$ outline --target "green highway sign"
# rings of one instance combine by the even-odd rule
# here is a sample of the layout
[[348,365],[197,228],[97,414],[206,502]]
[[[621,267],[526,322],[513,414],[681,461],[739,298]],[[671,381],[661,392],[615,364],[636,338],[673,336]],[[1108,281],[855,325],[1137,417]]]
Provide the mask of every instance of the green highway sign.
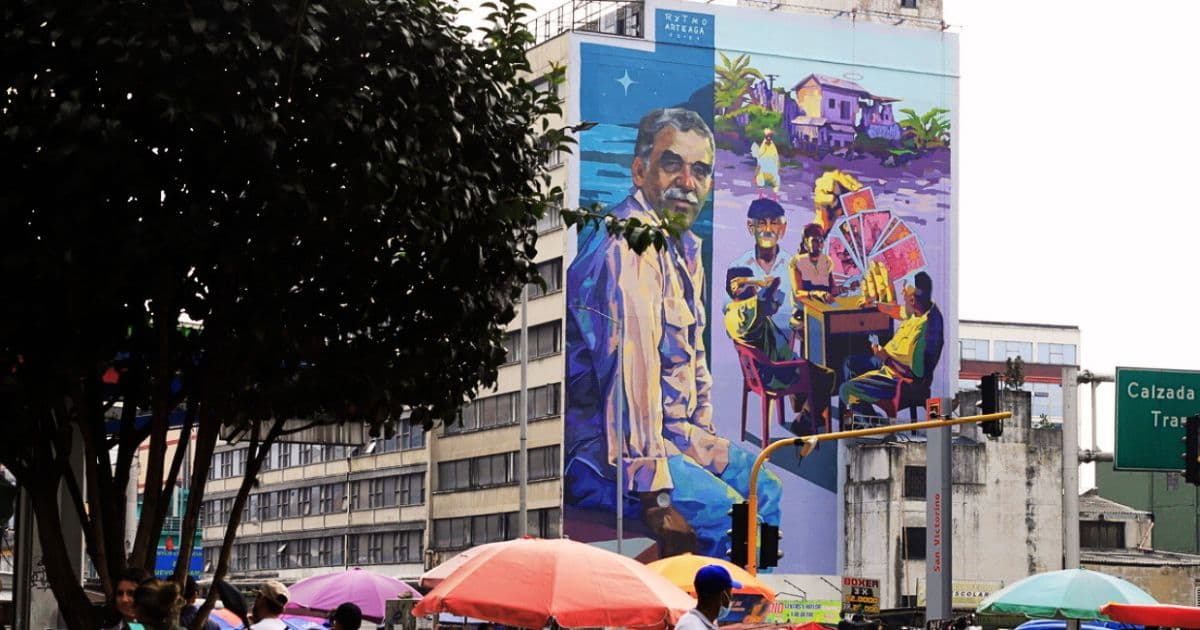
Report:
[[1118,470],[1181,471],[1184,467],[1182,456],[1184,452],[1185,418],[1200,412],[1200,372],[1172,370],[1127,368],[1117,367],[1116,372],[1116,402],[1115,406],[1116,432],[1114,455],[1114,468]]

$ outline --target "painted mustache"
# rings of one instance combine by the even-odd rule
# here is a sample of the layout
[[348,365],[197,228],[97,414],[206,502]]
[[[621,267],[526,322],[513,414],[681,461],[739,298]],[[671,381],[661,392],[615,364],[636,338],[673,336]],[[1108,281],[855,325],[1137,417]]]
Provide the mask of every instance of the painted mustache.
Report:
[[683,201],[695,205],[699,205],[700,200],[694,191],[689,190],[676,186],[670,186],[664,192],[664,198],[668,200],[679,201]]

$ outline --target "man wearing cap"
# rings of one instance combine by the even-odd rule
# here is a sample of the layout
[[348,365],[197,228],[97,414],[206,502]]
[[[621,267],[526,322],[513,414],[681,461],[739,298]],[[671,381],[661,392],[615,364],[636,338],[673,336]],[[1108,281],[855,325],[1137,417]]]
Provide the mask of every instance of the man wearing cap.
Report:
[[717,630],[717,620],[729,614],[732,606],[732,589],[741,588],[741,584],[733,580],[727,569],[719,565],[707,565],[697,572],[693,584],[698,602],[696,607],[685,614],[675,626],[675,630]]
[[290,599],[290,594],[286,586],[277,581],[270,580],[263,583],[257,591],[251,614],[255,622],[249,630],[286,630],[287,626],[279,617]]
[[[890,341],[885,345],[872,344],[872,354],[851,356],[846,359],[843,368],[845,380],[839,391],[843,420],[848,411],[868,415],[874,414],[874,403],[894,396],[900,379],[922,379],[932,370],[926,348],[941,348],[942,324],[941,315],[932,299],[932,278],[924,271],[915,274],[913,286],[905,286],[902,292],[907,315]],[[894,317],[899,314],[888,312]]]

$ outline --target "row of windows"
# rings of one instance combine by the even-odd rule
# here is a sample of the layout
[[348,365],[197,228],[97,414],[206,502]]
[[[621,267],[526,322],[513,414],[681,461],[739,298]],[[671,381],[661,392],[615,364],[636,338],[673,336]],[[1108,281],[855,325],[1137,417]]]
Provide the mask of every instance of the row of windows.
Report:
[[[1049,418],[1060,419],[1063,414],[1063,398],[1062,385],[1055,383],[1033,383],[1027,382],[1022,385],[1021,390],[1031,392],[1031,413],[1035,421],[1043,415]],[[978,389],[979,381],[967,379],[958,379],[958,387],[959,391],[969,391]]]
[[[486,543],[513,539],[520,535],[518,524],[519,512],[506,513],[434,520],[434,533],[431,547],[444,550],[465,548]],[[527,535],[543,538],[558,538],[561,534],[561,514],[558,508],[527,511]]]
[[[230,564],[232,571],[268,570],[310,567],[329,567],[347,564],[360,565],[421,562],[423,552],[423,529],[367,534],[351,534],[348,539],[341,535],[267,542],[235,544],[231,551]],[[204,547],[203,553],[206,567],[216,568],[220,546]]]
[[562,290],[563,277],[562,257],[536,264],[537,273],[538,272],[545,284],[545,288],[533,283],[529,284],[528,289],[528,298],[531,299]]
[[[368,454],[364,448],[315,444],[276,443],[272,445],[263,463],[263,470],[279,469],[344,459],[348,456],[364,456]],[[390,438],[375,440],[371,454],[375,454],[424,448],[425,444],[424,429],[400,421],[396,435]],[[209,471],[209,480],[244,476],[249,451],[245,448],[215,453]]]
[[[448,434],[513,425],[519,421],[516,412],[520,402],[520,392],[510,392],[477,399],[462,408],[459,422],[446,426],[445,431]],[[528,418],[532,420],[560,415],[561,384],[554,383],[528,389]]]
[[[345,484],[340,482],[307,487],[279,490],[252,494],[248,497],[241,520],[245,522],[264,521],[321,514],[344,512],[346,508],[345,499]],[[424,472],[365,480],[351,481],[351,510],[372,509],[402,505],[418,505],[424,503]],[[202,509],[203,523],[226,523],[231,515],[234,499],[229,497],[204,501]]]
[[[561,349],[561,321],[557,320],[528,328],[528,341],[529,359],[532,360],[559,353]],[[519,330],[508,333],[503,344],[506,351],[506,362],[521,362],[521,334]]]
[[[518,460],[519,452],[509,452],[439,463],[437,487],[438,491],[448,491],[468,489],[476,489],[519,482]],[[545,447],[530,449],[528,453],[528,477],[530,481],[558,478],[560,469],[558,444]]]
[[965,338],[960,340],[960,358],[964,360],[989,360],[1002,361],[1020,356],[1024,361],[1058,365],[1077,365],[1076,345],[1072,344],[1042,343],[1037,344],[1038,351],[1035,362],[1032,342],[1026,342],[999,340],[991,342],[991,350],[989,354],[989,341],[982,339],[969,339]]

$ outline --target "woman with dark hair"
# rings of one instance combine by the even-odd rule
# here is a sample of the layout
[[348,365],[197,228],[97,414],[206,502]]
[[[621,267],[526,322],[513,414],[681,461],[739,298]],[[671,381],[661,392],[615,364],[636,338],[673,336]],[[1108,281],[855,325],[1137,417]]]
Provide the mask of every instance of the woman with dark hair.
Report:
[[179,628],[179,614],[184,602],[177,583],[153,579],[140,584],[136,590],[134,598],[138,621],[148,630],[175,630]]
[[136,622],[136,614],[134,597],[137,587],[142,583],[153,578],[146,570],[134,567],[129,567],[117,575],[114,596],[111,607],[109,622],[104,626],[104,630],[124,630],[128,628],[130,623]]

